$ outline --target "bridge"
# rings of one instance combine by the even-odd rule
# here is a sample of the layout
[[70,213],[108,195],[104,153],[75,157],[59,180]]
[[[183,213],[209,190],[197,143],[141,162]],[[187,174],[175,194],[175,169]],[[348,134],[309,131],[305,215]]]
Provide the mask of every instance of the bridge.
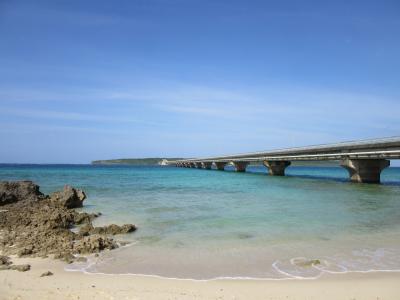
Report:
[[325,160],[339,161],[341,166],[345,168],[349,173],[351,182],[370,183],[379,183],[381,171],[390,165],[390,159],[400,159],[400,137],[385,138],[337,143],[312,146],[291,148],[269,151],[254,152],[231,155],[199,158],[195,158],[173,161],[169,161],[168,164],[180,167],[204,169],[209,169],[224,170],[226,165],[232,164],[237,172],[245,172],[247,166],[251,163],[261,163],[268,168],[270,176],[284,176],[286,168],[290,165],[292,161],[327,161]]

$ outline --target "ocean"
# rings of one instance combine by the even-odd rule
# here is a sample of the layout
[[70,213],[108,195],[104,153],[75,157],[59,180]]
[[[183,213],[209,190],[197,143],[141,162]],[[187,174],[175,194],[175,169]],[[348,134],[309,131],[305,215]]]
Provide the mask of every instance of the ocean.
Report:
[[89,212],[102,212],[102,216],[95,221],[95,225],[134,223],[138,226],[137,232],[115,238],[131,242],[126,246],[91,257],[88,263],[78,263],[66,266],[67,270],[94,273],[121,274],[140,274],[173,278],[197,279],[230,278],[257,278],[261,279],[316,278],[325,273],[337,273],[383,271],[400,271],[400,168],[388,168],[382,172],[382,185],[349,183],[347,172],[339,167],[287,167],[285,178],[268,176],[266,168],[260,166],[248,167],[246,173],[235,173],[232,168],[223,171],[154,166],[47,165],[0,165],[0,180],[31,180],[40,185],[42,193],[50,193],[61,188],[66,184],[83,189],[88,197],[82,210]]

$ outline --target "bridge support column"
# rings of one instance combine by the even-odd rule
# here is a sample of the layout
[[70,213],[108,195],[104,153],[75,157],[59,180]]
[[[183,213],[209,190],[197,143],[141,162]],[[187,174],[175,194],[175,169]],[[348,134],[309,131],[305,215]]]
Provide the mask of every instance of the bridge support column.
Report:
[[383,159],[346,159],[341,161],[341,166],[345,168],[349,173],[351,182],[364,183],[380,183],[380,177],[381,171],[390,165],[390,161]]
[[202,162],[201,164],[203,169],[205,169],[210,170],[212,165],[212,163],[208,162]]
[[233,162],[235,169],[236,172],[245,172],[246,168],[249,163],[247,162]]
[[202,164],[201,162],[196,162],[195,165],[195,167],[201,169],[202,167],[203,169]]
[[292,163],[289,161],[264,161],[263,163],[269,170],[269,174],[275,176],[284,176],[286,167],[287,167]]
[[215,162],[215,163],[217,170],[221,170],[223,171],[225,167],[225,165],[228,163],[223,162]]

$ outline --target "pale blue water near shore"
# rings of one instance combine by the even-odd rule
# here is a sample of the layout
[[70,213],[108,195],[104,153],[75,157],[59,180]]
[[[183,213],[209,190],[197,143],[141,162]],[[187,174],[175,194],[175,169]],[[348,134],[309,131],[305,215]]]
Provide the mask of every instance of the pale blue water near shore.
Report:
[[[116,274],[141,274],[180,278],[207,279],[221,277],[250,278],[316,278],[324,272],[377,271],[400,270],[400,168],[389,168],[382,173],[383,185],[352,184],[348,182],[346,170],[337,167],[288,167],[286,177],[267,177],[264,167],[251,167],[247,173],[240,173],[164,167],[97,166],[79,165],[0,165],[0,180],[32,180],[40,184],[42,192],[49,193],[68,184],[84,189],[89,195],[83,210],[104,213],[95,223],[100,224],[118,223],[135,223],[139,228],[137,232],[120,238],[132,241],[130,245],[103,254],[89,265],[71,265],[70,269],[83,269],[88,272],[98,272]],[[321,263],[312,267],[302,265],[308,259],[318,259]]]

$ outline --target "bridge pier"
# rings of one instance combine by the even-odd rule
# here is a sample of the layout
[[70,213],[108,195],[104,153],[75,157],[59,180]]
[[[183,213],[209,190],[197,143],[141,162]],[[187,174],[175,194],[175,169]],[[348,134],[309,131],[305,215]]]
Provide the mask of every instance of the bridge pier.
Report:
[[269,170],[269,174],[275,176],[284,176],[286,167],[287,167],[292,163],[289,161],[264,161],[263,163]]
[[208,162],[202,162],[201,165],[202,163],[202,168],[205,169],[210,170],[212,165],[212,163]]
[[385,159],[346,159],[341,161],[341,166],[345,168],[349,173],[351,182],[364,183],[380,183],[380,177],[381,171],[390,165],[390,161]]
[[250,162],[233,162],[235,169],[236,172],[245,172],[246,168],[249,163]]
[[228,163],[224,162],[215,162],[215,163],[217,170],[221,170],[223,171],[225,167],[225,165]]

